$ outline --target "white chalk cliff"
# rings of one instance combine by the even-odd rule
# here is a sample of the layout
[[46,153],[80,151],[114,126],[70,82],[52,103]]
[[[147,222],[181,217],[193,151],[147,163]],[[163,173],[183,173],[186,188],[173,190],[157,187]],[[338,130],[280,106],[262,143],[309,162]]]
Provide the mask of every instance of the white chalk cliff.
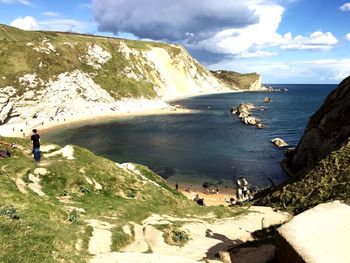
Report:
[[[167,106],[165,101],[181,97],[238,90],[234,87],[229,87],[215,77],[195,60],[190,55],[183,47],[158,43],[133,41],[108,38],[59,33],[32,32],[23,34],[23,39],[18,38],[17,34],[20,30],[3,25],[0,29],[0,54],[8,56],[0,71],[0,136],[19,135],[38,125],[45,125],[49,122],[68,120],[82,116],[98,116],[102,114],[121,112],[139,111],[145,109],[161,108]],[[8,41],[10,37],[14,38],[13,42]],[[16,53],[10,51],[16,48]],[[24,69],[17,70],[20,66]]]

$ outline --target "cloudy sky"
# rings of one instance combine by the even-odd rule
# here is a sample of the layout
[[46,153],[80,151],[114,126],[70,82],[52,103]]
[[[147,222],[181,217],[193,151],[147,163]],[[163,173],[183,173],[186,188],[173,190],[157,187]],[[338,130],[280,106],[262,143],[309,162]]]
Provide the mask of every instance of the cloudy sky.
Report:
[[211,69],[224,69],[242,72],[258,72],[262,75],[264,83],[336,83],[350,74],[350,0],[186,0],[58,0],[54,1],[42,0],[0,0],[0,22],[28,30],[34,29],[48,30],[71,31],[136,39],[147,39],[177,43],[185,46],[194,57]]

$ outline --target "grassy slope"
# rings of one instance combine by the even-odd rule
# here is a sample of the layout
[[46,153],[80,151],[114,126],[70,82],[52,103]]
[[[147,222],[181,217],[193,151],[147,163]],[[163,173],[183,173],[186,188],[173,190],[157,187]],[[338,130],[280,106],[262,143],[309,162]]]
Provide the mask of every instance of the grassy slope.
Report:
[[230,86],[231,85],[235,86],[243,90],[251,88],[250,87],[250,85],[259,79],[259,75],[257,73],[253,73],[243,74],[231,71],[224,71],[222,70],[220,74],[216,71],[212,71],[213,75],[220,79],[226,83]]
[[[156,95],[153,85],[143,80],[138,80],[128,79],[125,75],[124,69],[138,63],[138,58],[132,55],[130,60],[126,60],[122,53],[118,51],[121,42],[126,43],[128,47],[141,51],[147,50],[153,47],[161,47],[165,48],[172,54],[176,55],[179,51],[179,47],[174,46],[161,43],[140,41],[124,40],[114,38],[100,37],[67,33],[32,31],[25,31],[12,27],[0,24],[0,88],[10,85],[16,87],[19,94],[23,93],[24,88],[19,86],[17,82],[18,78],[24,74],[36,72],[39,77],[44,80],[54,79],[58,74],[78,69],[88,73],[95,73],[94,81],[100,85],[116,98],[120,98],[131,97],[136,98],[141,97],[154,98]],[[78,59],[86,53],[88,46],[92,44],[97,44],[110,53],[112,57],[102,68],[97,70]],[[50,54],[39,53],[33,49],[33,46],[27,46],[28,42],[39,44],[43,38],[47,38],[53,45],[57,51]],[[67,42],[74,43],[75,47],[73,48],[64,43]],[[39,67],[40,62],[44,63],[42,68]]]
[[348,200],[350,196],[350,143],[349,143],[337,151],[333,152],[310,171],[303,174],[298,174],[293,181],[274,192],[259,200],[256,202],[259,204],[288,209],[296,213],[299,213],[321,203],[333,200]]
[[[200,207],[188,200],[181,194],[167,186],[164,180],[145,167],[136,165],[143,175],[162,186],[163,190],[150,183],[144,184],[141,179],[119,168],[112,161],[96,156],[84,148],[74,147],[75,160],[66,160],[61,155],[47,159],[43,158],[43,166],[50,172],[42,177],[41,184],[47,197],[40,197],[27,188],[29,194],[23,194],[16,188],[15,179],[21,175],[23,180],[28,182],[28,174],[33,172],[36,166],[30,153],[31,146],[29,142],[21,139],[5,139],[9,142],[15,141],[28,150],[11,149],[12,157],[0,160],[0,209],[9,204],[13,205],[16,209],[20,219],[16,221],[0,214],[0,262],[54,262],[61,260],[68,262],[86,262],[89,257],[87,250],[92,228],[86,224],[86,219],[98,219],[112,223],[116,226],[111,230],[113,234],[113,252],[132,241],[132,237],[125,234],[122,230],[122,226],[131,222],[139,223],[153,213],[177,216],[200,216],[212,213],[219,217],[224,216],[233,216],[246,212],[242,209],[235,210],[222,207],[205,208]],[[68,214],[65,205],[57,199],[65,191],[69,193],[70,199],[75,202],[74,206],[85,209],[86,213],[80,213],[77,224],[67,222]],[[84,176],[95,180],[102,185],[103,190],[97,190],[88,184]],[[74,247],[78,239],[82,239],[83,246],[81,251],[77,251]],[[89,193],[83,193],[79,190],[83,187],[89,190]]]

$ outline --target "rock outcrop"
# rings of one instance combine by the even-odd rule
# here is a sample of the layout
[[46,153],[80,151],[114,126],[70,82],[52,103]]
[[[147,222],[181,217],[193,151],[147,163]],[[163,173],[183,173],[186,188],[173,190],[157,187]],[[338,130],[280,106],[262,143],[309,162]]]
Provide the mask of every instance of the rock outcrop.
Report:
[[320,108],[310,119],[303,136],[293,156],[287,165],[293,172],[297,172],[306,168],[313,166],[328,155],[333,151],[340,149],[350,136],[350,77],[346,77],[330,95],[328,95]]
[[260,129],[261,128],[263,128],[263,125],[259,119],[255,117],[251,116],[251,111],[255,109],[255,107],[253,104],[249,103],[241,103],[238,107],[234,108],[231,109],[231,113],[234,114],[235,114],[240,118],[241,122],[247,125],[250,125],[255,126]]
[[216,70],[218,71],[211,71],[217,78],[223,81],[228,85],[234,88],[236,88],[247,91],[266,91],[266,88],[262,85],[261,81],[261,77],[258,73],[253,73],[243,74],[232,71],[220,70]]
[[286,147],[290,145],[287,143],[282,139],[278,138],[275,138],[270,141],[276,146],[280,148],[282,147]]
[[345,263],[350,262],[350,255],[348,251],[348,240],[350,233],[350,206],[338,201],[329,203],[321,204],[298,215],[278,229],[277,233],[275,254],[278,262],[283,263],[295,262],[296,263],[326,263],[330,262]]

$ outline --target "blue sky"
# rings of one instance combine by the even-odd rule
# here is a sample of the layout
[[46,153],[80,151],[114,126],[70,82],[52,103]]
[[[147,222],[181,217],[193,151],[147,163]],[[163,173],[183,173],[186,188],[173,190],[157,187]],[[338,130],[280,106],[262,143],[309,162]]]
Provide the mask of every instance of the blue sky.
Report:
[[211,69],[224,69],[242,72],[260,72],[264,83],[337,83],[350,74],[350,0],[341,1],[337,0],[166,0],[76,0],[0,0],[0,23],[16,26],[23,29],[33,29],[67,31],[123,37],[135,39],[150,39],[175,43],[183,45],[202,63]]

